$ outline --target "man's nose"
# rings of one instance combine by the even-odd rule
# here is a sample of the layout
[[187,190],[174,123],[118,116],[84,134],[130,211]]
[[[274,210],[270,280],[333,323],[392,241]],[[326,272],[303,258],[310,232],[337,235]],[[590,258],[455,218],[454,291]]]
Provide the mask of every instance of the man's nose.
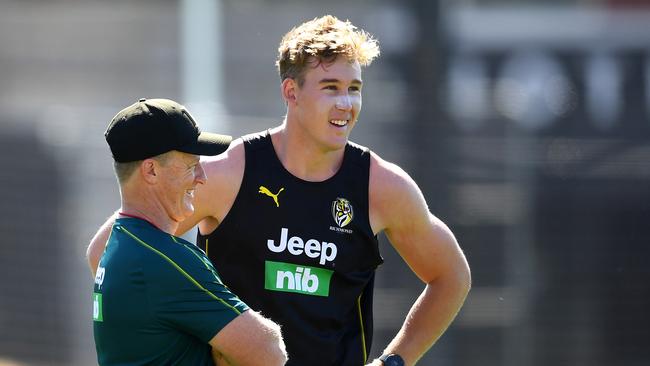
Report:
[[336,103],[336,107],[337,109],[346,111],[351,109],[352,107],[352,102],[350,96],[347,94],[339,96],[338,97]]
[[207,179],[202,163],[199,163],[196,168],[196,175],[195,179],[198,183],[205,184],[207,180]]

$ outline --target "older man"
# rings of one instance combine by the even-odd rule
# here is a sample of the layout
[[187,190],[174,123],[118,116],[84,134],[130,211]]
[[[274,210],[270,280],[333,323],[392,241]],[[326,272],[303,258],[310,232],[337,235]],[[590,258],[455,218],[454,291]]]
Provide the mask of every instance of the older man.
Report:
[[109,125],[105,135],[112,153],[121,196],[121,207],[96,273],[93,297],[94,336],[100,365],[223,365],[282,365],[287,361],[279,326],[253,311],[223,284],[213,266],[203,252],[191,243],[173,235],[182,221],[193,214],[194,188],[207,182],[199,155],[215,155],[227,150],[231,137],[200,132],[192,117],[182,105],[167,99],[142,99],[118,113]]

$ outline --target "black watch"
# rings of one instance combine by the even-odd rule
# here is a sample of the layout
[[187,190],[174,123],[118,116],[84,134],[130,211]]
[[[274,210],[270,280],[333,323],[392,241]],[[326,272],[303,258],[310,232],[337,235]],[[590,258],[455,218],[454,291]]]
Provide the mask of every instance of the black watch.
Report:
[[398,355],[398,354],[392,353],[387,355],[383,355],[378,359],[383,362],[384,366],[403,366],[405,365],[404,361],[401,356]]

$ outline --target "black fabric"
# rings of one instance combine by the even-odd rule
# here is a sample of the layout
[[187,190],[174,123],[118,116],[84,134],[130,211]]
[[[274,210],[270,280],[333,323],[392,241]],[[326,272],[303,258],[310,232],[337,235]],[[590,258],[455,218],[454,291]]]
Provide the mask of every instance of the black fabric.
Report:
[[[225,284],[252,308],[280,324],[289,355],[289,366],[329,366],[364,365],[372,339],[372,302],[375,268],[383,262],[379,253],[377,238],[373,235],[368,216],[368,190],[370,155],[368,149],[352,143],[347,144],[342,165],[334,176],[324,182],[308,182],[297,178],[285,170],[274,151],[268,132],[244,137],[246,164],[242,185],[232,208],[214,233],[206,235],[199,233],[197,242],[200,247],[207,251]],[[335,221],[336,199],[345,199],[352,209],[352,220],[346,224],[345,215]],[[324,270],[332,272],[327,296],[317,296],[306,292],[311,290],[326,291],[322,286],[326,276],[321,276],[316,287],[314,274]],[[300,291],[286,292],[292,280],[286,277],[291,272],[275,271],[278,262],[282,266],[296,266],[293,286]],[[265,282],[266,272],[277,275],[275,280]],[[271,290],[264,287],[276,287],[280,282],[284,290]],[[279,250],[283,241],[287,244],[283,251]],[[333,243],[337,249],[333,259]]]
[[169,151],[176,150],[197,155],[216,155],[226,150],[231,142],[231,137],[209,133],[202,133],[189,113],[183,106],[171,100],[165,99],[142,99],[119,112],[112,120],[105,133],[105,137],[108,143],[115,161],[120,162],[128,162],[141,160],[159,155]]

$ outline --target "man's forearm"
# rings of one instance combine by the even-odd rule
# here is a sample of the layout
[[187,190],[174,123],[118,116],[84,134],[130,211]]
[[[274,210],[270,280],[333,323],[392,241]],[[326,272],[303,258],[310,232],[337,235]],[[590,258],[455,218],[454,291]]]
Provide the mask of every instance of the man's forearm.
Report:
[[452,276],[453,278],[435,280],[428,284],[411,308],[402,327],[396,336],[384,350],[383,354],[398,353],[404,360],[406,365],[414,365],[431,346],[442,336],[457,314],[465,300],[470,287],[469,274],[461,273]]

